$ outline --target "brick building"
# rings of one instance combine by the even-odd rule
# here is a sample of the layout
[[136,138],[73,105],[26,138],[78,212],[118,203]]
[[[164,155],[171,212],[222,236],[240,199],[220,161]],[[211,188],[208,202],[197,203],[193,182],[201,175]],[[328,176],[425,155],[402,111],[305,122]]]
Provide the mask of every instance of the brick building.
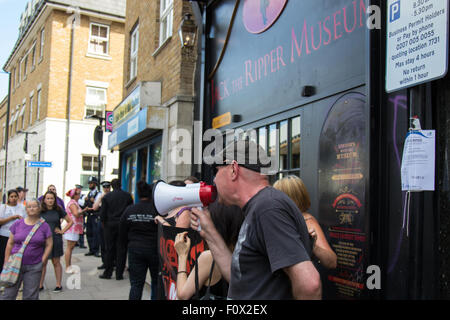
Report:
[[[100,121],[96,119],[85,119],[90,115],[104,116],[106,110],[111,110],[122,100],[125,8],[125,1],[108,0],[96,1],[64,0],[53,1],[31,0],[22,15],[18,39],[3,69],[11,74],[8,133],[9,138],[7,167],[6,189],[25,184],[30,190],[28,196],[32,197],[43,192],[48,184],[55,184],[60,195],[76,184],[81,184],[87,187],[87,178],[92,175],[97,176],[98,160],[98,149],[94,146],[93,136],[94,130]],[[102,149],[101,179],[110,179],[116,176],[118,155],[109,153],[104,142]],[[38,160],[52,162],[52,167],[43,169],[26,168],[25,160]],[[24,140],[28,140],[27,157],[24,151]]]
[[183,145],[175,142],[182,131],[189,140],[193,128],[194,106],[193,79],[197,50],[182,48],[178,30],[186,13],[192,13],[190,3],[182,0],[128,0],[126,7],[123,100],[114,111],[114,129],[109,138],[109,149],[120,150],[120,171],[123,188],[134,194],[137,181],[143,179],[150,183],[159,179],[169,181],[186,177],[191,174],[191,149],[189,144]]
[[[1,100],[0,105],[0,182],[4,181],[5,164],[6,150],[6,131],[7,115],[8,95]],[[4,193],[3,190],[3,182],[0,188],[0,199],[2,199]]]

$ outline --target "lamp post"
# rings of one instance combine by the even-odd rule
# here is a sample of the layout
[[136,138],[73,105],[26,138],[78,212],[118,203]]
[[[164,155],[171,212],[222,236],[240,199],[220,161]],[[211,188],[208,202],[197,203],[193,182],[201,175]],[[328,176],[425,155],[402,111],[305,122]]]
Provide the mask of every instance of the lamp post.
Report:
[[28,158],[27,160],[28,149],[28,135],[33,135],[38,134],[36,131],[30,132],[20,130],[16,132],[25,134],[25,140],[23,149],[25,153],[24,162],[24,189],[26,189],[27,171],[27,162]]
[[98,149],[98,173],[97,171],[98,177],[98,182],[100,185],[101,177],[101,169],[102,165],[101,154],[101,150],[103,139],[103,129],[102,125],[105,118],[99,116],[94,114],[89,116],[85,117],[85,119],[98,119],[99,121],[99,125],[95,128],[94,133],[94,143],[95,145]]

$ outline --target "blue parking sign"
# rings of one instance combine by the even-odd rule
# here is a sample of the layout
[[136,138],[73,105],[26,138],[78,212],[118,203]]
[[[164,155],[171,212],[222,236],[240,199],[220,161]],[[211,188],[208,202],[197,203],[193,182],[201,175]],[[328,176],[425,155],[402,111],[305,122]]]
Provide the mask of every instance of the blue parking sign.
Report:
[[400,18],[400,0],[398,0],[390,5],[389,13],[390,17],[390,22],[392,22]]

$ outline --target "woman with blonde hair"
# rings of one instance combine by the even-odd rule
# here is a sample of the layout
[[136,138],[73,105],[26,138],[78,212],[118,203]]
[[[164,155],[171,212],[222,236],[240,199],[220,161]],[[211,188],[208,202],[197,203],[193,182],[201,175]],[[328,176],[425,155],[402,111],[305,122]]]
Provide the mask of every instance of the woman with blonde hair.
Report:
[[311,204],[309,194],[302,180],[298,176],[290,175],[275,182],[273,187],[287,194],[294,202],[301,211],[307,225],[308,231],[313,241],[313,254],[323,266],[329,269],[333,269],[336,268],[337,262],[337,257],[335,253],[331,248],[319,223],[312,215],[307,212]]

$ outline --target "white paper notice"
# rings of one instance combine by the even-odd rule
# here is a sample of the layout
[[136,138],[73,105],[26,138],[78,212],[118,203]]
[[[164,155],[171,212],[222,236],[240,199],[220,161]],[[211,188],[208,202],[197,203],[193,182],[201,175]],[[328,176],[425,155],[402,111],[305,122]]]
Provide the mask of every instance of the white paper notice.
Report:
[[403,153],[401,169],[401,175],[402,191],[435,191],[435,130],[415,130],[409,132],[406,138]]

